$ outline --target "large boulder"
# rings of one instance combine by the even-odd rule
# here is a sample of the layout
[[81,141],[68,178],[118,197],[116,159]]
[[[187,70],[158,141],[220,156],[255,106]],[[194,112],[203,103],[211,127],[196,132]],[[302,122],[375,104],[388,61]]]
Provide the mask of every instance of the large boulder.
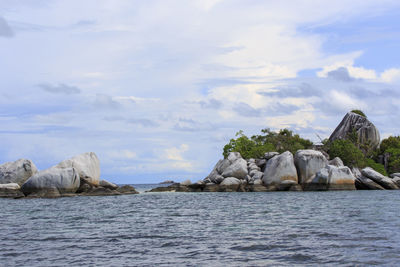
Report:
[[19,159],[19,160],[12,162],[8,162],[1,165],[0,166],[0,183],[3,184],[12,183],[16,183],[20,185],[22,185],[28,178],[37,173],[37,169],[33,162],[31,160],[23,159]]
[[223,181],[220,185],[220,190],[228,192],[236,192],[241,184],[240,180],[234,177],[228,177],[223,180]]
[[247,163],[241,156],[239,152],[229,152],[227,159],[219,160],[211,172],[203,181],[209,181],[213,183],[218,184],[222,182],[225,178],[230,177],[234,177],[240,179],[245,179],[248,174]]
[[372,180],[386,189],[399,189],[399,188],[395,182],[390,178],[383,175],[369,167],[368,167],[361,170],[361,174],[366,177]]
[[77,171],[80,178],[85,180],[93,185],[99,185],[100,177],[100,163],[98,158],[94,152],[87,152],[89,153],[84,153],[76,156],[70,159],[64,160],[54,167],[61,168],[75,168]]
[[361,176],[356,177],[355,185],[357,190],[384,190],[386,189],[372,180],[368,178],[361,175]]
[[294,162],[293,156],[291,152],[287,151],[283,153],[275,156],[268,160],[264,174],[263,179],[264,184],[268,186],[269,185],[274,185],[278,186],[282,182],[288,180],[294,180],[297,184],[298,180],[297,171]]
[[330,142],[339,139],[348,139],[349,135],[351,135],[354,131],[357,135],[358,141],[361,144],[369,144],[372,149],[374,149],[378,147],[380,143],[380,135],[378,129],[365,117],[360,115],[353,112],[348,112],[343,119],[334,131],[329,138]]
[[24,194],[20,190],[20,186],[16,183],[8,183],[6,184],[0,184],[0,198],[19,198],[24,197]]
[[117,185],[106,180],[100,180],[99,183],[100,186],[106,188],[113,190],[117,189],[118,187]]
[[[75,168],[63,168],[53,167],[46,170],[39,172],[31,177],[22,185],[21,190],[25,195],[38,194],[38,196],[46,196],[46,194],[50,194],[50,196],[56,196],[57,191],[61,194],[68,193],[75,193],[78,189],[80,185],[80,180],[78,172]],[[43,192],[43,194],[41,193],[38,192]]]
[[304,184],[304,189],[309,191],[314,190],[323,190],[321,191],[330,190],[356,190],[355,183],[355,178],[353,174],[349,168],[344,166],[340,167],[332,165],[327,165],[315,174],[315,177]]
[[298,150],[295,155],[294,161],[297,168],[299,184],[307,183],[306,182],[314,177],[314,175],[328,164],[326,157],[319,151],[315,150]]

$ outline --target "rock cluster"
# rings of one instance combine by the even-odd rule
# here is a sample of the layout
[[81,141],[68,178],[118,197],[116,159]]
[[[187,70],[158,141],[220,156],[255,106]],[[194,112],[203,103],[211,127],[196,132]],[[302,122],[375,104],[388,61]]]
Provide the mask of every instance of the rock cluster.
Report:
[[18,198],[25,197],[33,198],[38,197],[44,197],[51,198],[65,196],[74,196],[78,195],[91,196],[109,195],[134,194],[139,193],[131,186],[124,186],[120,187],[112,183],[105,180],[100,180],[100,163],[95,153],[91,152],[78,155],[70,159],[65,160],[54,166],[46,170],[38,171],[31,160],[21,159],[14,162],[10,162],[0,165],[0,197]]
[[231,152],[226,159],[219,161],[210,174],[206,178],[195,183],[191,183],[188,180],[183,183],[176,183],[167,187],[161,187],[150,190],[152,192],[256,192],[279,191],[315,191],[348,190],[387,190],[399,189],[400,185],[400,173],[393,174],[389,177],[384,176],[368,167],[361,170],[355,168],[351,169],[343,164],[341,158],[335,158],[329,161],[320,151],[312,150],[298,150],[294,156],[288,151],[280,154],[276,152],[270,152],[265,154],[264,158],[260,159],[251,159],[245,160],[236,152]]

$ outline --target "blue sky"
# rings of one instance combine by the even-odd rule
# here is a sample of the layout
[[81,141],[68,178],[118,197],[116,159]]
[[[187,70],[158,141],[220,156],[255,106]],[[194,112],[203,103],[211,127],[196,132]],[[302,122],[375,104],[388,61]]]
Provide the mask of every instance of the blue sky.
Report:
[[379,129],[382,137],[399,134],[400,34],[400,3],[396,1],[236,1],[221,0],[164,1],[114,1],[0,0],[0,118],[2,125],[0,132],[0,163],[21,158],[31,158],[41,170],[69,157],[87,151],[95,151],[100,159],[103,178],[119,183],[151,183],[167,179],[196,181],[205,177],[222,154],[222,147],[241,129],[248,135],[259,133],[262,128],[278,129],[287,127],[314,141],[318,141],[316,134],[327,138],[348,110],[356,108],[363,109]]

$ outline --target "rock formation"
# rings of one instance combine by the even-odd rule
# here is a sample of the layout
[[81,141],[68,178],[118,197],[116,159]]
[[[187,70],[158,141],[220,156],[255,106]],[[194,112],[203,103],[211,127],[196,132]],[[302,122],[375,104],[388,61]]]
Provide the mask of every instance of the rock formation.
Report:
[[298,172],[299,184],[302,184],[307,182],[314,177],[316,173],[326,166],[328,162],[325,156],[319,151],[308,149],[310,150],[300,150],[296,152],[294,160]]
[[358,141],[361,144],[369,144],[372,150],[378,147],[380,143],[380,135],[378,129],[365,117],[355,113],[350,112],[345,115],[343,119],[334,131],[329,138],[330,142],[339,139],[348,139],[349,135],[353,134],[353,130],[357,135]]
[[324,190],[322,191],[331,190],[356,190],[355,183],[355,178],[353,174],[349,168],[345,166],[340,167],[332,165],[328,165],[323,168],[319,170],[311,180],[307,181],[304,185],[304,190],[311,191],[315,191]]
[[99,185],[100,173],[100,164],[99,160],[97,156],[94,152],[87,152],[89,153],[84,153],[76,156],[70,159],[65,160],[56,165],[57,168],[74,168],[77,170],[79,177],[94,185]]
[[37,169],[35,165],[32,161],[25,159],[19,159],[19,160],[12,162],[8,162],[4,164],[0,165],[0,184],[15,183],[22,185],[28,178],[37,173]]
[[298,180],[297,171],[294,163],[293,154],[288,151],[283,153],[275,156],[268,160],[264,174],[263,179],[264,184],[268,186],[271,185],[279,186],[283,182],[287,180],[292,180],[297,184]]

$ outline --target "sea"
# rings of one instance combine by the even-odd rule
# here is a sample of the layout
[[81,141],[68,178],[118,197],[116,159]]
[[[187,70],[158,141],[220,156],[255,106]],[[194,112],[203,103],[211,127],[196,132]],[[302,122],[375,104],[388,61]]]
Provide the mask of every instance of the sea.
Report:
[[[0,266],[285,266],[367,266],[371,265],[400,266],[400,191],[338,191],[334,192],[189,193],[144,193],[133,195],[86,197],[70,197],[54,199],[0,199]],[[159,185],[134,185],[142,192]]]

